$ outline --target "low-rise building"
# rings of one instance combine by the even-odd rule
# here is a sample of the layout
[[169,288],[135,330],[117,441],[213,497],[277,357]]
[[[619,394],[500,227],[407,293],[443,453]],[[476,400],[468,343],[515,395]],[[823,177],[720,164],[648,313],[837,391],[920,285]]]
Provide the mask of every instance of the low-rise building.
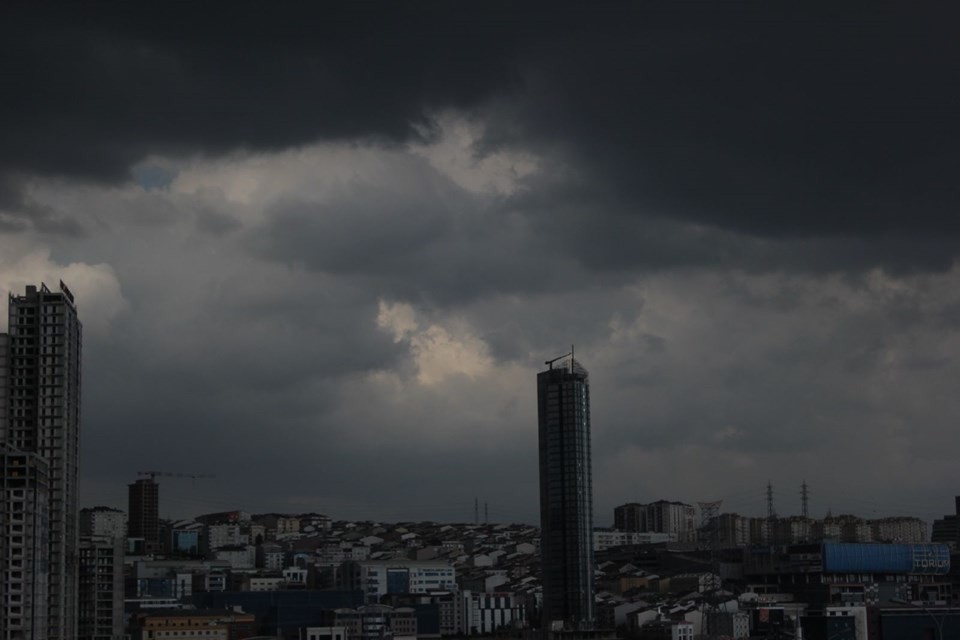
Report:
[[343,627],[346,631],[346,640],[382,640],[386,639],[401,640],[415,640],[417,636],[417,621],[414,609],[406,607],[395,608],[387,605],[371,604],[352,609],[335,609],[324,613],[324,617],[328,627]]
[[398,559],[399,560],[350,562],[344,563],[338,578],[341,588],[362,591],[367,603],[377,603],[381,596],[390,593],[425,593],[438,590],[450,590],[456,588],[456,570],[445,562],[420,562]]
[[256,619],[254,615],[230,610],[193,610],[178,609],[174,610],[159,610],[138,614],[133,623],[132,640],[228,640],[233,637],[242,638],[253,636],[256,632]]

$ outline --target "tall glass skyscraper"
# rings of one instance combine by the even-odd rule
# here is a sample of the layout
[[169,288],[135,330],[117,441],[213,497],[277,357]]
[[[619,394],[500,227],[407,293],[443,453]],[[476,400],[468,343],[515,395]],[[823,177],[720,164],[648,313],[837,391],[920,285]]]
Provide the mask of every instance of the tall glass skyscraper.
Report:
[[543,590],[543,627],[585,630],[594,628],[594,577],[589,383],[587,371],[575,360],[571,351],[568,357],[547,362],[550,368],[537,375],[538,395],[542,584]]

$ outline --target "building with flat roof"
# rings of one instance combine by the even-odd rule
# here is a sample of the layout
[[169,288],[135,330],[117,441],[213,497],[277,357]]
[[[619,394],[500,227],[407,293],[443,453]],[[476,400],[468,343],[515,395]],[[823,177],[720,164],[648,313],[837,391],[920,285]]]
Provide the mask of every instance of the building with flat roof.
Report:
[[159,486],[153,477],[139,479],[128,485],[128,536],[134,538],[143,538],[149,547],[158,548],[161,542],[159,514]]
[[432,561],[415,561],[400,559],[392,559],[385,561],[353,561],[344,563],[339,574],[340,585],[342,589],[363,591],[366,603],[378,603],[382,595],[404,593],[425,593],[431,591],[456,589],[456,570],[446,562]]

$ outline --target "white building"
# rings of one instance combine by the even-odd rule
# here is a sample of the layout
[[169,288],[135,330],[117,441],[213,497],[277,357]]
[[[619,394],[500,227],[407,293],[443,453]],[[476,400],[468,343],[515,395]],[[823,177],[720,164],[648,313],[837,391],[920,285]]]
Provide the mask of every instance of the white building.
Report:
[[85,508],[80,511],[80,535],[116,538],[127,538],[127,514],[121,510],[102,506],[91,508]]
[[283,576],[256,576],[251,575],[244,576],[241,585],[241,590],[254,592],[267,591],[275,591],[281,589],[285,582]]
[[221,547],[214,552],[215,558],[220,561],[224,561],[230,563],[232,569],[251,569],[255,567],[256,563],[256,548],[252,545],[238,545],[234,546]]
[[207,548],[212,551],[225,546],[237,546],[250,544],[249,536],[242,532],[241,524],[222,523],[207,526]]
[[869,521],[871,527],[873,540],[880,542],[911,543],[922,543],[929,542],[927,524],[918,518],[910,517],[892,517]]
[[652,544],[677,541],[677,535],[670,533],[642,532],[630,532],[613,529],[595,529],[593,533],[594,551],[600,551],[616,547],[645,544]]
[[398,559],[381,561],[345,562],[342,568],[339,579],[341,588],[364,591],[366,602],[377,603],[381,596],[390,593],[425,593],[436,590],[456,590],[456,573],[453,567],[444,562],[421,562]]
[[282,570],[282,575],[286,584],[291,585],[306,586],[308,571],[305,569],[297,567],[289,567]]
[[674,534],[680,542],[696,541],[697,534],[696,523],[696,511],[694,507],[684,503],[662,500],[648,504],[628,503],[615,508],[614,512],[616,529],[624,531],[636,531],[641,532]]
[[305,640],[347,640],[347,632],[345,627],[308,627],[304,630]]
[[457,619],[460,625],[459,633],[466,635],[489,635],[502,628],[517,625],[524,620],[524,609],[517,601],[513,593],[479,593],[468,591],[462,591],[457,598]]

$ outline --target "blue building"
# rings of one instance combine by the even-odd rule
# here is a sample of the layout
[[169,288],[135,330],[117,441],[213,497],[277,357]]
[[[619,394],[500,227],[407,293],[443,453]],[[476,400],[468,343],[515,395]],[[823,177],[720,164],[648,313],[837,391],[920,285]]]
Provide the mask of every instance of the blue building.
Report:
[[856,605],[875,606],[894,601],[933,601],[946,599],[949,593],[950,552],[944,544],[824,543],[750,548],[744,551],[744,577],[759,589],[794,594],[798,600],[809,602],[812,607],[834,605]]

